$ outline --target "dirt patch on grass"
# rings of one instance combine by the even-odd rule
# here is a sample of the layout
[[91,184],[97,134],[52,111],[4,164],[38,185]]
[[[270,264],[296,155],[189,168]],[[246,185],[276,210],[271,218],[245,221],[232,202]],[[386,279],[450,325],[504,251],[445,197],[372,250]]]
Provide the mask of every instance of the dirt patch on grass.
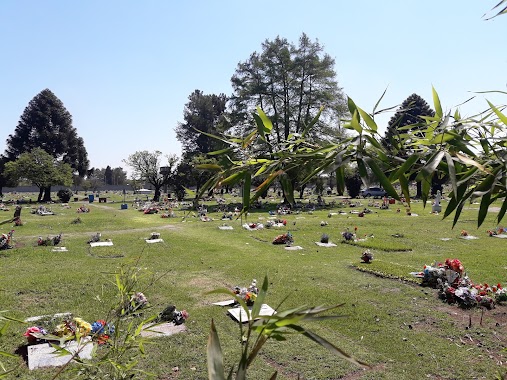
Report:
[[201,273],[192,278],[187,281],[188,286],[191,288],[190,292],[190,296],[198,300],[199,300],[199,304],[207,306],[211,305],[214,302],[222,301],[228,299],[226,294],[210,294],[203,298],[203,294],[214,290],[223,288],[230,289],[231,285],[227,284],[221,279],[210,277],[210,273]]

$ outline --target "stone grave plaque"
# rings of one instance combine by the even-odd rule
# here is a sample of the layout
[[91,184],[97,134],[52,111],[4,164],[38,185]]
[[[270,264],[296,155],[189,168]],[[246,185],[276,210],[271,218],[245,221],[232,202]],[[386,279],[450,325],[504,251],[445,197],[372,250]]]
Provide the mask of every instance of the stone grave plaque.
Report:
[[151,324],[147,324],[143,330],[142,330],[140,336],[148,338],[166,336],[170,336],[179,333],[187,331],[186,325],[184,324],[177,325],[172,322],[163,322],[165,323]]
[[285,249],[286,250],[294,251],[297,250],[301,250],[304,248],[300,246],[286,246]]
[[90,245],[92,247],[109,246],[113,246],[113,242],[111,241],[107,241],[103,242],[91,242]]
[[[72,357],[72,355],[61,355],[48,343],[44,343],[40,344],[27,346],[28,362],[28,366],[30,370],[45,367],[61,366],[66,364]],[[93,345],[89,336],[81,340],[81,346],[75,341],[67,342],[63,347],[73,354],[79,351],[78,356],[82,359],[92,359],[92,355]]]
[[164,241],[165,240],[159,238],[157,239],[145,239],[146,243],[152,244],[155,243],[163,243]]
[[68,249],[65,247],[54,247],[52,250],[52,252],[68,252]]
[[331,242],[326,243],[320,242],[315,242],[315,244],[321,247],[336,247],[337,245]]

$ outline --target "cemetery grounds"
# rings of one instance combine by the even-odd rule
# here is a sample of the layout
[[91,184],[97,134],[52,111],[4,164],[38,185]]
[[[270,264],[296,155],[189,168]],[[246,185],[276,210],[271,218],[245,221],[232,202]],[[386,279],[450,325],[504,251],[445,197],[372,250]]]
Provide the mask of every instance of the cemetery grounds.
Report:
[[[138,367],[154,374],[156,379],[207,379],[206,347],[212,318],[216,326],[223,350],[226,370],[239,360],[241,340],[238,324],[227,315],[227,309],[211,304],[226,299],[225,295],[206,293],[215,289],[249,285],[254,277],[260,284],[266,274],[269,278],[268,305],[282,310],[304,305],[310,306],[344,304],[334,311],[345,317],[304,324],[354,357],[369,364],[369,368],[358,367],[338,357],[306,338],[295,334],[283,342],[269,341],[249,371],[249,379],[268,379],[276,369],[279,379],[490,379],[507,374],[507,305],[498,305],[490,311],[480,308],[464,309],[441,302],[435,289],[420,286],[420,280],[408,273],[422,271],[424,266],[450,258],[459,258],[472,282],[507,285],[507,240],[489,237],[486,230],[496,227],[494,207],[481,228],[477,229],[478,204],[464,210],[457,225],[452,229],[452,219],[442,220],[442,215],[431,214],[431,204],[423,210],[422,203],[413,202],[412,212],[419,216],[408,216],[401,205],[394,204],[386,211],[369,205],[366,199],[359,207],[341,206],[336,196],[323,197],[329,206],[310,212],[304,208],[298,213],[276,216],[287,221],[285,227],[249,231],[241,227],[246,218],[221,221],[222,212],[214,212],[217,203],[205,202],[211,222],[202,222],[190,208],[174,207],[175,218],[161,218],[161,213],[146,215],[132,207],[133,195],[127,196],[128,209],[119,209],[124,197],[120,194],[108,194],[108,203],[88,203],[83,196],[65,206],[59,203],[48,205],[56,215],[31,215],[29,205],[24,205],[21,216],[24,226],[13,227],[13,249],[0,251],[0,308],[16,318],[67,312],[91,322],[105,317],[115,301],[114,274],[123,266],[136,266],[142,273],[136,290],[146,294],[150,305],[143,317],[158,313],[170,303],[189,312],[186,332],[167,337],[154,338],[145,346],[146,356],[140,359]],[[0,351],[17,352],[27,343],[23,334],[28,325],[12,323],[0,341]],[[19,379],[52,379],[58,368],[29,370],[20,356],[16,373]],[[60,234],[68,252],[53,252],[51,247],[37,246],[37,238]],[[266,223],[269,219],[268,209],[276,210],[276,199],[272,199],[263,209],[252,210],[247,219],[251,223]],[[290,231],[301,250],[290,251],[271,243],[276,236]],[[103,241],[112,240],[113,246],[91,248],[87,243],[89,236],[101,232]],[[358,237],[368,237],[364,242],[343,243],[342,232],[356,228]],[[338,246],[326,248],[315,245],[324,233]],[[375,255],[371,264],[362,263],[360,257],[367,248]],[[147,244],[145,240],[154,232],[160,233],[163,243]],[[362,217],[349,212],[367,207],[373,212]],[[460,239],[462,229],[479,238],[475,240]],[[0,221],[12,217],[14,206],[7,212],[0,211]],[[72,379],[77,374],[66,370],[57,378]],[[84,204],[91,212],[78,214],[75,210]],[[227,203],[240,204],[240,198],[227,197]],[[7,233],[13,224],[3,224],[1,233]],[[225,222],[233,230],[219,230]]]

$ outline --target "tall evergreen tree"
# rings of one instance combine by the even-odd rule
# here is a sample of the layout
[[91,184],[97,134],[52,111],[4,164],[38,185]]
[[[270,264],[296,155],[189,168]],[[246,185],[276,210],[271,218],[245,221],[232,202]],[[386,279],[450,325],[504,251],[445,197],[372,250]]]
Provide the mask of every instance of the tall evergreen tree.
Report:
[[[407,98],[400,106],[395,114],[390,120],[384,137],[381,142],[387,150],[394,156],[400,157],[404,159],[408,158],[413,152],[413,148],[410,143],[415,139],[420,139],[425,137],[423,131],[426,127],[423,116],[427,116],[434,117],[435,113],[424,99],[418,95],[414,93]],[[420,198],[422,194],[421,182],[417,182],[417,192],[416,197]],[[415,172],[411,179],[415,178],[416,174]]]
[[[11,161],[17,159],[21,154],[31,151],[36,148],[41,148],[57,160],[69,164],[80,176],[84,176],[89,165],[87,154],[83,139],[77,135],[77,131],[72,125],[72,117],[63,104],[48,88],[38,94],[31,100],[21,116],[15,131],[7,138],[6,157]],[[45,190],[43,201],[49,201],[51,188],[49,185]]]
[[223,131],[225,127],[225,120],[224,116],[226,108],[227,97],[223,94],[217,95],[216,94],[206,95],[200,90],[196,90],[188,97],[189,101],[185,104],[184,113],[184,122],[179,122],[175,129],[177,138],[182,145],[183,157],[188,158],[200,154],[205,154],[221,148],[220,141],[199,132],[200,131],[216,135]]
[[[405,158],[411,153],[408,144],[413,138],[422,138],[423,134],[419,130],[426,128],[424,121],[423,116],[428,116],[433,117],[435,113],[424,99],[418,95],[414,93],[404,100],[394,115],[390,120],[387,127],[384,139],[382,141],[383,145],[393,154]],[[399,128],[410,126],[410,127],[401,129]]]

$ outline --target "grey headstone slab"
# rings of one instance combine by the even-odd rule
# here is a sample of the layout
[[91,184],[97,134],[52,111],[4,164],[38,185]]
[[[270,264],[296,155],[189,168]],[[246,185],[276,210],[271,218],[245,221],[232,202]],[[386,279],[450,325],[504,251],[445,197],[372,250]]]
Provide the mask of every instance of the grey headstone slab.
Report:
[[69,312],[65,312],[63,313],[58,313],[51,315],[43,315],[31,317],[25,319],[25,322],[33,322],[38,321],[44,319],[60,319],[64,318],[69,317],[73,314]]
[[147,324],[141,332],[141,336],[148,338],[166,336],[170,336],[179,333],[187,331],[185,324],[176,325],[172,322],[167,323],[155,324]]
[[148,239],[144,240],[147,241],[145,242],[150,244],[157,243],[163,243],[164,241],[165,240],[159,238],[157,239]]
[[113,242],[111,241],[108,241],[104,242],[91,242],[90,245],[91,247],[108,246],[113,246]]
[[[64,365],[72,359],[72,355],[65,355],[61,356],[49,343],[42,343],[44,344],[32,345],[27,346],[28,362],[28,366],[31,371],[38,368],[60,366]],[[80,359],[92,359],[93,344],[88,336],[87,337],[82,339],[80,345],[75,341],[70,341],[63,346],[64,348],[73,354],[79,351],[78,355]]]
[[326,243],[320,242],[315,242],[316,245],[323,247],[336,247],[337,245],[331,242]]

